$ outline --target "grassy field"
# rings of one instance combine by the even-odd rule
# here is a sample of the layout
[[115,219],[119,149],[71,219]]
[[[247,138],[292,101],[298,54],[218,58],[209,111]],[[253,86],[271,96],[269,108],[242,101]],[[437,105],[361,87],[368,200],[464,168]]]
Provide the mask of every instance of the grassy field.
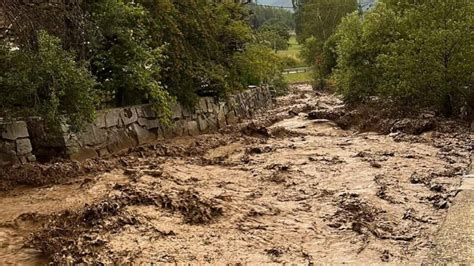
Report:
[[[291,57],[295,59],[298,63],[290,67],[293,68],[300,67],[304,67],[305,65],[303,61],[299,58],[299,56],[301,49],[301,45],[297,42],[296,37],[297,36],[291,36],[290,40],[289,41],[289,46],[287,50],[280,51],[279,50],[277,54],[282,57]],[[312,80],[312,72],[307,72],[303,73],[296,73],[284,75],[286,81],[291,84],[294,83],[298,83],[311,82]]]
[[297,36],[291,36],[289,42],[289,46],[287,50],[279,51],[278,52],[279,55],[286,56],[290,56],[298,59],[299,58],[299,54],[301,49],[301,45],[297,42],[296,37]]
[[306,72],[302,73],[296,73],[292,74],[284,75],[285,79],[289,84],[300,83],[308,82],[312,82],[312,72]]

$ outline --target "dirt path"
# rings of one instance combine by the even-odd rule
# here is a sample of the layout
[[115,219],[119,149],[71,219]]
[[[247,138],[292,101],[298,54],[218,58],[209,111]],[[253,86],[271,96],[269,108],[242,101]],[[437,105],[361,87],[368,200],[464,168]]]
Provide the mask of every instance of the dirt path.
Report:
[[329,120],[308,120],[306,113],[314,109],[330,111],[341,107],[341,102],[332,95],[316,95],[306,86],[298,86],[292,94],[277,100],[277,107],[264,114],[253,123],[231,128],[224,132],[191,138],[180,138],[164,143],[139,149],[122,158],[113,159],[116,166],[113,171],[75,178],[65,183],[35,188],[18,188],[0,195],[0,264],[10,263],[40,265],[50,261],[60,262],[117,263],[135,262],[224,263],[295,263],[300,264],[323,263],[421,263],[429,255],[434,234],[444,219],[469,164],[469,151],[472,147],[472,135],[430,132],[415,137],[401,133],[386,135],[343,130]]

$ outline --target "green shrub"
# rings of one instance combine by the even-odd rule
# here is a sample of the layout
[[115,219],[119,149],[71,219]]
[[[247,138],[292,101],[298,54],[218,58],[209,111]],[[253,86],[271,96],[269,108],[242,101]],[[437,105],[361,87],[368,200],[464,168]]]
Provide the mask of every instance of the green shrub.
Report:
[[90,58],[93,72],[98,80],[97,90],[107,92],[113,95],[114,103],[109,104],[113,106],[123,106],[147,103],[152,103],[157,112],[163,115],[165,122],[170,114],[169,103],[173,100],[159,83],[162,58],[162,47],[153,44],[151,34],[152,16],[143,6],[132,2],[109,0],[99,0],[88,5],[91,16],[91,23],[96,30],[89,35],[91,52]]
[[335,77],[341,92],[347,101],[363,101],[376,95],[381,101],[399,106],[406,110],[429,107],[443,112],[447,115],[459,110],[461,106],[472,101],[474,78],[474,45],[473,24],[474,2],[467,0],[437,0],[422,2],[386,0],[379,4],[374,11],[366,15],[364,21],[355,15],[345,19],[337,31],[338,43],[337,47],[338,65]]
[[304,64],[300,59],[290,55],[286,55],[278,54],[279,59],[280,57],[281,64],[284,69],[289,68],[295,68],[304,66]]
[[309,38],[303,43],[301,53],[301,57],[304,59],[305,63],[313,68],[313,75],[315,83],[314,87],[321,89],[324,89],[326,86],[326,79],[328,79],[333,70],[336,65],[337,56],[336,51],[336,42],[337,36],[333,35],[324,42],[319,41],[313,37]]
[[70,125],[77,131],[84,123],[93,121],[94,117],[95,104],[97,99],[93,90],[95,81],[84,65],[76,63],[74,54],[63,49],[59,39],[49,35],[42,30],[38,34],[37,50],[12,49],[10,45],[3,43],[0,50],[1,71],[0,82],[0,97],[2,106],[5,113],[0,115],[8,115],[12,116],[21,115],[27,116],[34,115],[42,116],[51,125],[57,127],[62,121]]
[[267,84],[277,91],[282,92],[286,90],[287,85],[283,78],[282,71],[283,69],[279,57],[268,47],[258,44],[249,44],[243,52],[235,54],[234,58],[237,76],[240,77],[240,83],[246,87],[252,85],[258,86],[260,85]]

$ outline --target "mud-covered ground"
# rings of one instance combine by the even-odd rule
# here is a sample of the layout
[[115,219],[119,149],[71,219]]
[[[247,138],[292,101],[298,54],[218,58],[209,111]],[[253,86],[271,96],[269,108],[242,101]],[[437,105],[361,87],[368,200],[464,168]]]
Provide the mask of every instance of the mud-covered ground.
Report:
[[[469,153],[473,148],[474,135],[457,122],[442,121],[426,113],[415,119],[379,120],[348,112],[334,95],[314,93],[308,86],[299,85],[290,95],[278,98],[275,107],[254,120],[213,134],[175,139],[139,148],[117,157],[80,163],[60,162],[43,165],[31,165],[0,172],[2,190],[0,198],[0,263],[43,265],[48,262],[120,263],[291,263],[301,264],[324,263],[421,263],[433,245],[432,238],[442,222],[458,189],[462,176],[469,166]],[[376,128],[385,134],[357,131],[357,125],[370,119],[379,124]]]

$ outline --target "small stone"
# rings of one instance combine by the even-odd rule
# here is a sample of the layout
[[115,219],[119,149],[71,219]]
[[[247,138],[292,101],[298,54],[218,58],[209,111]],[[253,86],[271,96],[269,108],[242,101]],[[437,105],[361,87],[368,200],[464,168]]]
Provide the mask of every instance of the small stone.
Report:
[[125,175],[131,175],[139,173],[139,170],[138,169],[128,168],[130,169],[125,169],[124,172]]
[[370,161],[370,166],[374,168],[382,168],[382,165],[380,163],[373,161],[371,163]]
[[441,209],[448,209],[450,206],[449,202],[445,200],[440,200],[436,202],[435,201],[434,205],[436,208]]
[[23,164],[29,163],[28,162],[28,161],[26,157],[20,157],[19,160],[20,158],[20,163]]
[[98,153],[99,157],[104,157],[109,155],[110,154],[108,150],[105,148],[98,150]]
[[421,177],[420,177],[415,173],[413,174],[412,174],[410,178],[410,182],[413,184],[417,184],[422,183],[422,181]]
[[440,192],[444,191],[445,189],[443,185],[439,184],[435,184],[431,186],[430,189],[431,191]]

